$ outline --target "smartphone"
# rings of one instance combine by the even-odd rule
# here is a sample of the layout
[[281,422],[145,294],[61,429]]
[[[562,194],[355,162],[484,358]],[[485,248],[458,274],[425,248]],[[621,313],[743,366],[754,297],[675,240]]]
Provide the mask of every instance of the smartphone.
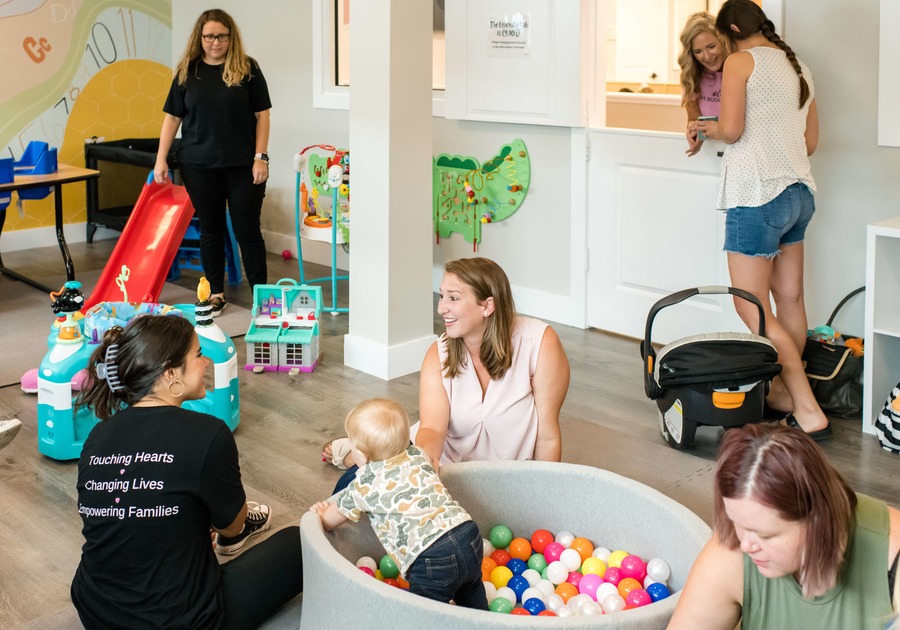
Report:
[[[700,121],[718,121],[718,116],[699,116],[697,120]],[[702,132],[698,130],[698,140],[706,140],[708,139]]]

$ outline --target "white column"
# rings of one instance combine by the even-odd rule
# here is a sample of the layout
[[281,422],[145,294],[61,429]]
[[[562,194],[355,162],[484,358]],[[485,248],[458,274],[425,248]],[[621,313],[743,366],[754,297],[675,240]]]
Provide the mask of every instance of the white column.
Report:
[[344,356],[345,365],[387,380],[418,371],[427,348],[433,342],[432,295],[432,217],[431,213],[432,169],[432,2],[420,0],[351,0],[350,123],[352,235],[349,290],[349,334],[345,335]]

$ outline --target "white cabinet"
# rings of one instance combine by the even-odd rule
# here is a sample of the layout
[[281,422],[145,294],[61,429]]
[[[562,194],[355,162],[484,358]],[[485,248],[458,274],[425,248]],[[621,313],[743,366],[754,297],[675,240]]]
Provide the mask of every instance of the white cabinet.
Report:
[[900,380],[900,216],[869,225],[867,229],[866,297],[864,374],[863,431],[874,434],[874,420],[891,390]]

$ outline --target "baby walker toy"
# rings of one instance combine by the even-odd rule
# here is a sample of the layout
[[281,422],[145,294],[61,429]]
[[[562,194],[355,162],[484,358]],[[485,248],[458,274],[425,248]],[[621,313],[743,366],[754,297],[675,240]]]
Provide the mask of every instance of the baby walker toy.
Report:
[[[347,280],[349,276],[337,275],[336,258],[336,248],[340,244],[345,252],[349,252],[350,206],[350,164],[349,151],[328,145],[313,145],[303,149],[295,156],[294,167],[296,173],[295,216],[299,274],[302,285],[331,281],[332,303],[330,311],[333,315],[348,312],[349,308],[337,306],[337,280]],[[306,280],[303,267],[302,238],[330,243],[331,249],[331,276]],[[316,152],[305,155],[311,148],[331,152],[331,156],[323,156]]]
[[38,448],[40,453],[57,460],[70,460],[79,458],[85,439],[99,421],[87,407],[80,407],[76,413],[73,407],[72,380],[76,373],[86,368],[91,354],[107,330],[114,326],[127,326],[132,319],[141,315],[182,316],[194,323],[203,354],[214,362],[214,389],[207,392],[205,398],[183,403],[185,408],[215,416],[224,421],[232,431],[240,424],[236,350],[231,338],[222,331],[212,317],[209,283],[202,277],[197,291],[198,303],[171,306],[154,303],[100,302],[89,309],[82,318],[78,310],[84,302],[80,282],[67,281],[60,290],[51,294],[53,313],[60,314],[48,339],[49,348],[40,365],[38,379]]

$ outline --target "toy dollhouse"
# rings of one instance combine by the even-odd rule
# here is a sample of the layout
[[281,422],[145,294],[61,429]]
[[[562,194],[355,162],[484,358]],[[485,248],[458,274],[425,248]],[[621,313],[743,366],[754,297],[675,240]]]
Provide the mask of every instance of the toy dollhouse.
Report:
[[244,368],[255,372],[270,371],[286,371],[293,374],[313,371],[318,363],[320,330],[319,323],[322,306],[322,287],[296,283],[293,279],[282,279],[273,285],[255,285],[254,290],[254,302],[250,326],[244,339],[247,346],[247,363]]

